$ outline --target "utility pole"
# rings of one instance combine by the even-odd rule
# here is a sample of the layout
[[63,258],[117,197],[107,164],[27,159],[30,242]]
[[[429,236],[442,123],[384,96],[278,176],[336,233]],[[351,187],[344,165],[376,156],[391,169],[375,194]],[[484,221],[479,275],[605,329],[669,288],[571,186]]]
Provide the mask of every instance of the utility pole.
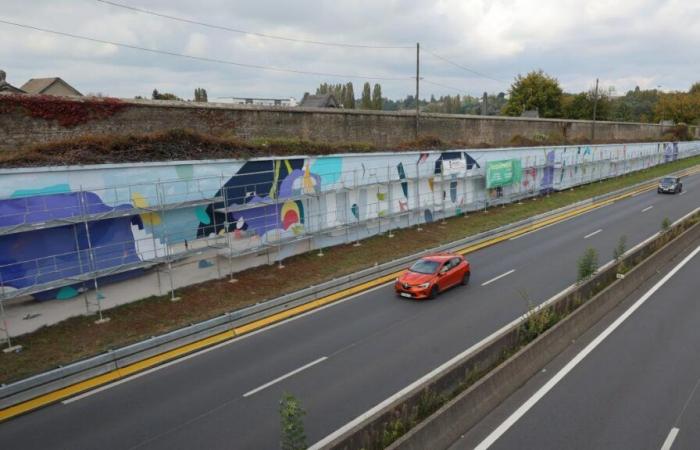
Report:
[[595,135],[596,115],[597,110],[598,92],[598,87],[599,81],[597,77],[596,79],[596,84],[594,94],[593,116],[592,129],[592,135],[591,139],[594,143],[595,139]]
[[419,134],[419,91],[420,69],[420,45],[418,42],[416,45],[416,87],[415,96],[416,106],[415,129],[415,137],[417,141]]

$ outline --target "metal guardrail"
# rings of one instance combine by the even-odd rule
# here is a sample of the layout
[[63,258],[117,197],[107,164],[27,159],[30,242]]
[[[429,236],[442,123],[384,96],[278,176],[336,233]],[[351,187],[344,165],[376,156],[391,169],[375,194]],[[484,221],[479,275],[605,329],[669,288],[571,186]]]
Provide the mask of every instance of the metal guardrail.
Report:
[[[369,268],[269,300],[262,301],[254,305],[224,314],[218,317],[194,324],[86,359],[8,384],[0,385],[0,410],[38,396],[117,369],[133,363],[256,320],[343,290],[355,285],[387,275],[402,269],[418,257],[430,253],[455,250],[463,247],[468,244],[486,240],[547,218],[633,191],[651,183],[647,181],[579,202],[471,236]],[[679,175],[688,171],[675,172]]]

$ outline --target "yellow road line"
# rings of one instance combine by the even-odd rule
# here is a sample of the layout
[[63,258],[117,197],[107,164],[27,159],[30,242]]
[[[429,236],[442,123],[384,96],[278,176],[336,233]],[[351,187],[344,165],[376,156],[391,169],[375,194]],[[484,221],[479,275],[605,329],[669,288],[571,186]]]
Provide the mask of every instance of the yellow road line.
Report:
[[[109,372],[15,405],[0,411],[0,422],[36,409],[65,399],[75,395],[118,380],[150,368],[236,337],[315,309],[388,282],[397,277],[403,270],[395,272],[306,303],[235,328],[214,335]],[[585,213],[595,209],[655,188],[655,181],[634,190],[600,202],[594,203],[544,219],[482,242],[458,250],[455,252],[465,255],[532,231]],[[700,173],[700,169],[686,170],[683,176]]]

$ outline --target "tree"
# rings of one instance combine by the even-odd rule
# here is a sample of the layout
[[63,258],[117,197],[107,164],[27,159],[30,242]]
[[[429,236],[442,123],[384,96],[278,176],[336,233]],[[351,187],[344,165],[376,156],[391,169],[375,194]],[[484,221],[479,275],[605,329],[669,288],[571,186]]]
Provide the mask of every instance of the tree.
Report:
[[538,110],[540,117],[560,117],[561,113],[561,100],[563,92],[556,79],[546,74],[541,70],[528,73],[524,78],[521,74],[517,76],[509,91],[510,96],[503,110],[504,114],[511,116],[520,116],[524,111],[531,110]]
[[382,108],[382,98],[381,85],[377,83],[374,86],[372,93],[372,109],[379,110],[383,109]]
[[205,89],[201,88],[195,88],[194,93],[194,101],[197,102],[207,102],[208,100],[207,93]]
[[369,82],[365,82],[363,89],[361,100],[361,109],[372,109],[371,90],[370,84]]
[[690,94],[700,94],[700,82],[695,82],[691,87],[688,92]]
[[355,107],[355,97],[354,90],[352,82],[348,82],[346,86],[345,96],[343,100],[344,107],[350,109],[354,109]]
[[152,99],[155,100],[169,100],[182,101],[182,99],[171,93],[161,93],[156,89],[154,89],[152,93]]
[[655,106],[654,110],[656,120],[671,120],[676,123],[695,124],[700,117],[700,93],[694,94],[679,92],[674,93],[661,94],[658,101]]
[[579,259],[577,262],[578,270],[578,275],[577,280],[582,281],[587,279],[594,275],[598,268],[598,254],[596,250],[589,247]]
[[280,403],[280,408],[281,438],[280,446],[282,450],[302,450],[307,448],[303,420],[305,413],[301,406],[299,401],[292,394],[284,393]]

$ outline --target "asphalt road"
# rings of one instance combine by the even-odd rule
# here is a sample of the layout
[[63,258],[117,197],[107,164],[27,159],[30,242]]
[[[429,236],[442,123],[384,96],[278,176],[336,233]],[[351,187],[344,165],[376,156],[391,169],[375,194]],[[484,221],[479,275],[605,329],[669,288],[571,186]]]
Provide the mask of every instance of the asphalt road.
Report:
[[[628,316],[619,314],[644,297],[651,287],[635,294],[630,303],[609,318],[624,321],[608,333],[604,333],[614,321],[610,320],[581,342],[581,347],[556,361],[529,386],[524,387],[526,395],[515,394],[521,398],[493,413],[499,420],[484,419],[490,425],[482,430],[475,430],[457,442],[453,449],[486,448],[480,445],[489,434],[496,439],[489,448],[494,450],[509,449],[618,449],[623,450],[700,449],[700,326],[700,254],[696,254],[684,266]],[[534,396],[548,383],[559,378],[558,373],[563,369],[563,378],[542,396]],[[589,354],[584,350],[600,336],[605,337]],[[564,371],[580,355],[586,355],[569,372]],[[523,415],[511,415],[524,405],[531,406]],[[500,426],[504,423],[513,424],[507,429]],[[479,439],[473,440],[474,434],[480,434]],[[499,429],[505,433],[490,433]]]
[[[675,220],[699,206],[700,175],[684,179],[685,195],[673,196],[648,192],[524,236],[468,255],[473,267],[470,285],[445,292],[435,301],[420,302],[399,299],[387,285],[314,312],[233,341],[219,347],[69,403],[56,404],[0,425],[0,448],[122,449],[127,448],[171,449],[190,448],[278,449],[279,427],[278,402],[285,391],[297,396],[307,412],[305,419],[308,442],[312,444],[527,311],[527,303],[540,303],[574,282],[576,274],[576,260],[588,246],[599,250],[601,263],[608,261],[620,236],[626,235],[629,248],[657,231],[664,217]],[[486,285],[482,284],[506,273],[511,273]]]

